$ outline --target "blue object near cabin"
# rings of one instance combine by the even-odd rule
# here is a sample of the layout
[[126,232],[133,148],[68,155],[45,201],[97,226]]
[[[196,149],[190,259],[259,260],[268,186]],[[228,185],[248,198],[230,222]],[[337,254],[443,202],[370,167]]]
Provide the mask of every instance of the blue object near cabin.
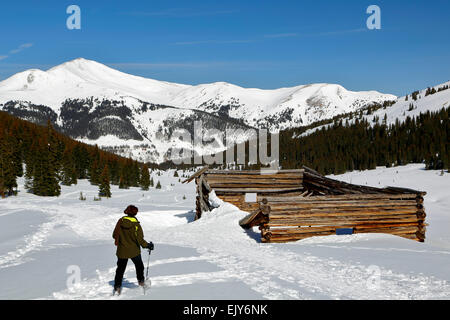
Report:
[[339,228],[341,229],[336,229],[336,235],[349,235],[353,234],[353,228]]

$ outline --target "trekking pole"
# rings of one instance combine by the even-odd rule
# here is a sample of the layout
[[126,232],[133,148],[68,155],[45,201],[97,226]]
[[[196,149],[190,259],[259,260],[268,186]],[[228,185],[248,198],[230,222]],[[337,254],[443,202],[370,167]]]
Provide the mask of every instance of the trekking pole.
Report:
[[149,266],[150,256],[151,252],[154,248],[154,244],[151,242],[150,241],[148,248],[148,253],[149,253],[147,265],[146,278],[146,280],[148,280],[148,276]]
[[148,280],[149,265],[151,250],[148,250],[149,255],[148,256],[147,268],[146,273],[146,280]]

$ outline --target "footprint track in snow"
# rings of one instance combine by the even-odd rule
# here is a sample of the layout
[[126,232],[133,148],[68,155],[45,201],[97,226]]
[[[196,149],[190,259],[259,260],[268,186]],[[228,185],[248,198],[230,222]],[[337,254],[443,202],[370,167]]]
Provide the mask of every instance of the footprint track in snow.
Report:
[[[111,283],[114,278],[116,268],[110,268],[104,271],[96,270],[97,276],[96,278],[85,279],[79,283],[72,286],[65,290],[53,293],[50,298],[57,299],[129,299],[142,294],[139,292],[134,292],[133,288],[130,288],[130,283],[125,279],[135,279],[134,269],[130,268],[126,270],[124,278],[126,282],[122,290],[121,296],[111,296],[112,292],[112,287]],[[238,278],[225,269],[221,271],[207,272],[200,272],[183,274],[160,276],[151,277],[152,288],[179,286],[187,285],[204,282],[210,283],[225,282]],[[206,260],[201,256],[194,256],[192,257],[174,258],[157,260],[149,264],[150,266],[161,265],[180,262]],[[131,283],[132,287],[137,287],[135,283]]]
[[[24,236],[24,244],[17,246],[16,250],[8,252],[0,257],[0,269],[19,265],[27,261],[26,256],[28,254],[37,251],[42,248],[44,244],[54,227],[60,223],[56,219],[52,219],[57,211],[48,207],[47,209],[38,209],[42,212],[47,216],[48,216],[50,212],[50,221],[45,223],[41,224],[36,232],[30,235]],[[33,204],[33,209],[37,209],[36,208]]]

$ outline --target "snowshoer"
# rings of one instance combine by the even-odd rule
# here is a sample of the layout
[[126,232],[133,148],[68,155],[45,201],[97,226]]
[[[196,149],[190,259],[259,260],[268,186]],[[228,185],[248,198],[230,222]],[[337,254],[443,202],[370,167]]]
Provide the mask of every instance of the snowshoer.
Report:
[[137,279],[140,286],[145,287],[144,269],[144,265],[142,261],[140,247],[145,248],[149,250],[153,250],[153,243],[145,241],[142,227],[136,217],[138,212],[138,208],[130,204],[123,212],[127,215],[119,219],[114,230],[113,235],[117,249],[116,254],[118,258],[114,286],[114,293],[120,294],[122,285],[123,276],[127,265],[128,259],[131,259],[135,266]]

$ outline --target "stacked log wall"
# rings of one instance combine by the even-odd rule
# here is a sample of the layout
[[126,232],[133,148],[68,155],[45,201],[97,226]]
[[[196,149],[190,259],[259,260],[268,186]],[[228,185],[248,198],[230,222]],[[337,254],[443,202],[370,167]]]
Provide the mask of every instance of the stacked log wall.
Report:
[[[213,189],[219,198],[234,205],[240,209],[250,213],[242,222],[243,228],[258,225],[261,231],[262,242],[282,242],[295,241],[314,236],[322,236],[336,234],[337,229],[352,228],[354,233],[387,233],[422,242],[424,241],[426,228],[423,196],[427,193],[414,190],[394,187],[382,188],[354,185],[325,177],[304,166],[304,169],[284,170],[273,173],[263,174],[260,170],[248,171],[209,170],[205,167],[185,182],[195,179],[197,186],[197,212],[196,219],[201,218],[202,212],[211,210],[209,203],[209,194]],[[256,202],[246,202],[245,193],[257,193]]]
[[[303,191],[303,174],[304,170],[299,169],[297,170],[284,170],[279,172],[263,174],[260,170],[248,171],[222,171],[218,170],[206,171],[203,174],[205,180],[214,191],[219,198],[224,201],[232,204],[244,211],[251,212],[259,208],[258,203],[265,197],[276,194],[281,197],[286,196],[292,196],[301,195]],[[245,193],[257,193],[257,198],[256,202],[245,202]]]
[[422,195],[413,194],[400,194],[394,195],[380,194],[329,196],[319,196],[307,198],[291,197],[293,198],[268,197],[267,201],[270,208],[269,219],[261,228],[262,242],[282,242],[295,241],[314,236],[322,236],[336,234],[336,229],[352,228],[354,233],[384,233],[391,234],[421,242],[425,240],[426,225],[425,220],[426,215],[424,209]]

